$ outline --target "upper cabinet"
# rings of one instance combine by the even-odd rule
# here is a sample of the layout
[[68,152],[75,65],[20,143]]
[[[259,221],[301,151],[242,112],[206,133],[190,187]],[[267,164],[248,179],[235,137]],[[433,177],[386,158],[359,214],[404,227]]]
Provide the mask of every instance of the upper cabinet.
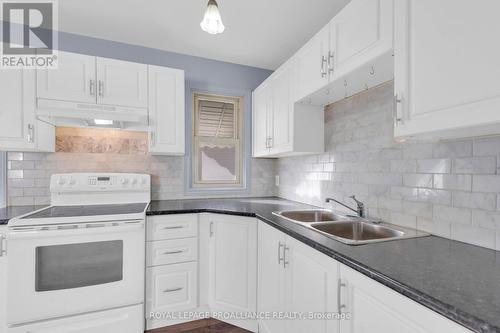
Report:
[[97,99],[98,103],[112,105],[117,105],[140,108],[148,108],[148,76],[147,65],[143,64],[97,57]]
[[60,51],[58,55],[58,69],[37,69],[37,96],[40,98],[55,100],[62,100],[89,103],[96,102],[96,58],[91,56],[84,55],[65,52]]
[[184,71],[170,68],[155,66],[148,66],[149,88],[148,96],[149,104],[149,151],[153,154],[183,155],[185,151],[185,98]]
[[493,134],[500,134],[500,67],[497,62],[500,57],[500,44],[491,39],[493,33],[500,30],[498,15],[500,11],[500,2],[496,0],[486,0],[481,2],[444,0],[440,1],[424,0],[397,0],[395,6],[395,92],[396,98],[395,133],[396,137],[439,138],[451,138]]
[[11,151],[43,151],[50,152],[55,150],[55,134],[53,126],[39,120],[37,120],[35,112],[35,70],[14,69],[9,70],[3,70],[0,78],[0,150]]
[[303,103],[315,105],[326,105],[392,79],[393,75],[393,0],[353,0],[344,8],[322,29],[294,55],[296,59],[297,85],[295,99]]
[[295,155],[320,153],[324,151],[324,117],[323,106],[393,79],[394,72],[393,49],[393,0],[353,0],[346,7],[315,35],[293,56],[255,90],[253,104],[253,157],[279,157]]
[[93,126],[94,119],[111,120],[115,121],[112,126],[127,129],[146,129],[147,125],[148,101],[148,70],[146,64],[142,64],[112,59],[70,53],[61,51],[59,54],[58,69],[37,69],[37,75],[36,96],[37,116],[55,125],[78,126]]
[[330,50],[329,57],[333,58],[332,62],[334,65],[332,79],[343,76],[376,58],[392,50],[393,46],[393,0],[354,0],[333,18],[329,25],[330,35]]
[[328,84],[331,71],[332,59],[329,55],[330,54],[329,39],[329,26],[327,25],[321,30],[298,51],[294,56],[296,65],[295,64],[297,74],[296,81],[297,88],[295,97],[298,99],[304,97]]
[[323,108],[306,105],[299,105],[294,103],[295,86],[295,58],[282,66],[275,72],[260,86],[254,91],[253,98],[253,157],[275,157],[305,154],[320,153],[324,151],[324,136],[323,138],[324,120]]

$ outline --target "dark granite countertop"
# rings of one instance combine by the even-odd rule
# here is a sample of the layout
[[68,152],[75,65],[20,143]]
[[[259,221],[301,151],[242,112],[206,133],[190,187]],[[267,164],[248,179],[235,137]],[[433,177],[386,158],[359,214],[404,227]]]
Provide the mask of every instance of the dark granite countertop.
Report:
[[47,205],[39,205],[41,206],[33,205],[28,205],[24,206],[9,206],[4,208],[0,208],[0,225],[4,225],[8,223],[9,220],[15,217],[26,214],[44,207],[47,207]]
[[239,199],[204,199],[157,201],[152,201],[146,214],[152,215],[207,212],[250,216],[254,216],[308,245],[389,287],[452,320],[476,332],[493,332],[500,333],[500,252],[434,236],[377,243],[358,246],[350,246],[326,237],[319,233],[273,215],[273,211],[311,208],[311,206],[276,198],[241,198]]

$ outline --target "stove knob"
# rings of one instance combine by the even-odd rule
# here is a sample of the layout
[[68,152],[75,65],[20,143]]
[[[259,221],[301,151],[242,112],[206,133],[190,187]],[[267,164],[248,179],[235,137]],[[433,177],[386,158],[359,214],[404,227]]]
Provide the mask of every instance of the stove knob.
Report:
[[144,185],[146,184],[146,178],[142,178],[141,180],[141,184]]
[[128,183],[128,180],[125,178],[121,178],[120,181],[120,183],[124,185]]
[[59,178],[57,182],[58,185],[64,185],[66,183],[65,179],[61,178]]
[[132,179],[131,183],[134,184],[138,183],[137,182],[137,179],[135,178],[133,179]]
[[71,184],[71,186],[76,184],[76,180],[74,179],[70,179],[69,184],[70,186]]

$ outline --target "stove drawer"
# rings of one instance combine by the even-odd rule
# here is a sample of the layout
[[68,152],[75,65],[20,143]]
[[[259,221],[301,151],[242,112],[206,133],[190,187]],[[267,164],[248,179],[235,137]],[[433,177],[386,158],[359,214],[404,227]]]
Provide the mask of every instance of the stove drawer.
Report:
[[196,261],[198,257],[198,238],[184,238],[182,239],[166,240],[149,242],[147,243],[146,258],[146,263],[148,267],[192,261]]
[[177,311],[181,311],[196,308],[198,295],[197,292],[197,262],[185,263],[146,268],[146,313]]
[[198,231],[198,214],[174,214],[172,215],[166,215],[148,216],[147,221],[147,240],[150,241],[171,239],[193,237],[197,237]]

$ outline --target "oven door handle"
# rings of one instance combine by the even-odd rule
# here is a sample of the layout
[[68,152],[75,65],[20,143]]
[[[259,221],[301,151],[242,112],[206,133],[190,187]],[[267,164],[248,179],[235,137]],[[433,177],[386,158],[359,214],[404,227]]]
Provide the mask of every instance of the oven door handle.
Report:
[[139,231],[144,229],[144,220],[138,220],[136,221],[125,221],[109,223],[109,225],[96,227],[90,226],[90,227],[85,224],[78,225],[78,228],[69,228],[69,225],[65,225],[60,229],[44,229],[35,227],[31,228],[28,227],[24,228],[13,228],[9,230],[7,238],[12,240],[19,239],[25,239],[47,237],[78,236],[83,235],[115,233],[114,234],[129,232]]

